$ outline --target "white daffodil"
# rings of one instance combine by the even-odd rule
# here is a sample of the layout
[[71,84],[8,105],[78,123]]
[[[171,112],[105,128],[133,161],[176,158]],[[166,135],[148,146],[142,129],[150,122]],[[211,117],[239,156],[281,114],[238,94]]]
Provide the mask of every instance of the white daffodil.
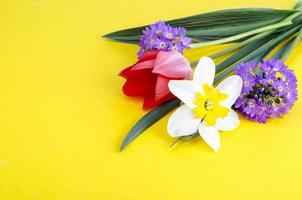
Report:
[[239,124],[239,118],[237,114],[231,107],[239,96],[241,92],[242,84],[242,80],[240,76],[236,75],[232,75],[225,79],[215,88],[213,85],[215,74],[215,65],[212,59],[207,57],[204,57],[200,59],[193,76],[193,80],[171,80],[168,85],[171,92],[185,104],[180,106],[172,115],[169,119],[167,127],[169,133],[172,137],[176,137],[190,135],[198,131],[200,135],[208,145],[212,147],[216,153],[220,147],[220,136],[218,131],[229,131],[235,129]]

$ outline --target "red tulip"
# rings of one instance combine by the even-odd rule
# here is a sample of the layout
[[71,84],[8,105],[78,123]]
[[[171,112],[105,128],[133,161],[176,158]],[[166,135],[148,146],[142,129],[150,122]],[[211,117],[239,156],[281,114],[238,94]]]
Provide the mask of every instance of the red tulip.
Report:
[[143,97],[144,101],[143,108],[148,109],[156,106],[168,100],[176,98],[170,93],[168,86],[168,82],[171,80],[176,80],[189,79],[192,74],[192,70],[189,63],[185,57],[180,53],[176,51],[171,51],[167,52],[163,51],[148,51],[140,58],[138,62],[120,72],[120,76],[124,77],[127,80],[123,87],[123,91],[125,95],[133,97]]

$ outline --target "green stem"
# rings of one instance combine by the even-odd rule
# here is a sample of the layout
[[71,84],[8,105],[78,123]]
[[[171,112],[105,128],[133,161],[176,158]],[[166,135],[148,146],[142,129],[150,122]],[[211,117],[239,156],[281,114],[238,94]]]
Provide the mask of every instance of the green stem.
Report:
[[279,23],[267,26],[253,30],[240,34],[226,38],[221,39],[213,41],[207,42],[198,43],[192,44],[189,46],[192,48],[197,48],[209,46],[221,44],[232,42],[249,36],[266,31],[279,28],[293,24],[292,23],[291,19],[290,21],[281,22]]
[[280,58],[280,60],[282,60],[284,62],[292,52],[296,46],[297,46],[300,41],[302,37],[302,28],[300,28],[300,29],[297,36],[295,38],[293,42],[291,43],[290,44],[287,48],[285,52]]
[[170,148],[174,147],[177,143],[184,141],[188,141],[193,139],[194,138],[198,135],[199,135],[198,132],[196,132],[190,135],[184,136],[182,136],[178,137],[170,146]]
[[266,26],[253,30],[245,32],[240,34],[225,38],[217,40],[206,42],[197,43],[193,44],[190,45],[191,48],[197,48],[215,45],[227,43],[235,41],[246,37],[260,33],[271,30],[276,29],[290,25],[294,22],[291,21],[302,13],[300,12],[296,12],[284,20],[278,23]]
[[213,59],[217,58],[222,56],[233,52],[250,43],[256,40],[260,39],[273,33],[276,30],[268,30],[270,31],[263,32],[256,35],[246,40],[231,47],[216,53],[209,56],[210,57]]
[[170,145],[170,148],[173,148],[174,146],[175,145],[179,142],[181,141],[183,136],[179,137]]
[[[262,59],[283,40],[289,37],[290,35],[295,34],[296,31],[300,28],[302,28],[299,26],[297,26],[281,34],[277,37],[261,46],[251,53],[246,56],[242,58],[240,62],[246,62],[252,60],[256,60],[256,62],[257,62]],[[225,68],[225,70],[215,77],[215,82],[217,82],[224,78],[230,74],[236,69],[237,65],[236,63],[234,64],[233,64],[227,68]]]
[[[233,52],[245,46],[250,43],[263,38],[275,32],[275,30],[270,30],[256,35],[246,40],[231,47],[218,52],[209,56],[210,58],[215,59],[217,58]],[[196,66],[198,62],[198,59],[197,61],[191,62],[191,66]]]
[[216,67],[216,73],[218,73],[222,71],[227,67],[235,63],[236,63],[246,56],[247,56],[258,49],[259,48],[273,39],[273,36],[275,35],[269,35],[265,37],[258,40],[254,42],[250,43],[242,48],[235,54],[224,60],[223,62],[219,63]]
[[302,1],[300,0],[299,0],[295,6],[294,9],[301,10],[302,8]]
[[289,48],[290,44],[291,46],[292,44],[293,43],[295,38],[293,37],[284,44],[282,46],[273,56],[274,58],[280,60],[281,58],[286,52]]

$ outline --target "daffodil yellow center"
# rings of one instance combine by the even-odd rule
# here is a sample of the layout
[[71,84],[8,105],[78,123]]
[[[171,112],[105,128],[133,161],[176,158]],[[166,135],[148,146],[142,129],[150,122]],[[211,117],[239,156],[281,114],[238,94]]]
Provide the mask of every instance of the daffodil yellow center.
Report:
[[229,112],[230,109],[226,107],[220,105],[221,102],[225,100],[228,96],[227,94],[222,93],[218,90],[213,87],[212,85],[210,88],[208,84],[205,84],[201,87],[203,87],[203,94],[202,94],[198,92],[195,94],[195,98],[193,102],[196,106],[193,110],[195,118],[201,119],[205,119],[206,125],[212,126],[216,124],[216,120],[218,117],[222,118],[226,117]]
[[209,111],[212,110],[213,110],[214,106],[213,100],[212,102],[210,99],[208,99],[205,101],[204,108]]

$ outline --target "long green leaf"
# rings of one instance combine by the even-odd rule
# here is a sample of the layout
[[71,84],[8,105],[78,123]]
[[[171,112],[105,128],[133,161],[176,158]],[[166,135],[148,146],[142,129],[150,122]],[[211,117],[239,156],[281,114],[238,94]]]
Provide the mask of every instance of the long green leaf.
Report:
[[169,101],[155,108],[142,117],[134,126],[129,132],[124,140],[121,145],[120,150],[121,151],[130,143],[144,131],[152,125],[163,117],[168,113],[179,105],[180,101],[181,100],[175,99],[170,101]]
[[[261,46],[246,56],[240,59],[240,62],[247,62],[253,60],[257,62],[263,58],[279,44],[280,42],[294,34],[298,31],[301,26],[294,26],[296,27],[292,27],[287,30],[284,31],[277,36],[275,38]],[[216,77],[215,76],[215,81],[217,81],[217,82],[231,73],[237,68],[237,64],[235,63],[234,63],[223,71]]]
[[286,46],[286,48],[282,54],[280,58],[283,61],[285,61],[289,56],[298,44],[300,41],[302,37],[302,29],[301,27],[298,33],[294,39],[293,37],[293,42],[290,42],[288,46],[287,48]]
[[249,44],[242,48],[240,51],[233,55],[228,58],[219,64],[217,65],[216,69],[217,73],[218,73],[225,69],[226,67],[231,65],[239,61],[243,58],[259,48],[260,47],[272,39],[275,35],[272,34],[272,35],[267,36]]
[[301,10],[302,10],[302,1],[300,0],[299,0],[295,6],[294,9]]
[[286,42],[274,55],[273,57],[276,59],[282,59],[280,58],[284,56],[282,55],[285,55],[287,51],[288,51],[290,46],[294,43],[295,38],[292,38]]
[[[242,33],[248,31],[271,24],[273,24],[280,21],[296,11],[292,10],[282,10],[263,8],[240,8],[236,9],[232,9],[216,11],[192,16],[168,21],[166,22],[174,27],[181,26],[187,29],[188,36],[194,39],[201,40],[215,40],[226,37]],[[133,43],[138,43],[140,35],[142,34],[142,30],[147,26],[142,26],[140,27],[132,28],[119,31],[108,34],[104,36],[104,37],[122,42]]]

